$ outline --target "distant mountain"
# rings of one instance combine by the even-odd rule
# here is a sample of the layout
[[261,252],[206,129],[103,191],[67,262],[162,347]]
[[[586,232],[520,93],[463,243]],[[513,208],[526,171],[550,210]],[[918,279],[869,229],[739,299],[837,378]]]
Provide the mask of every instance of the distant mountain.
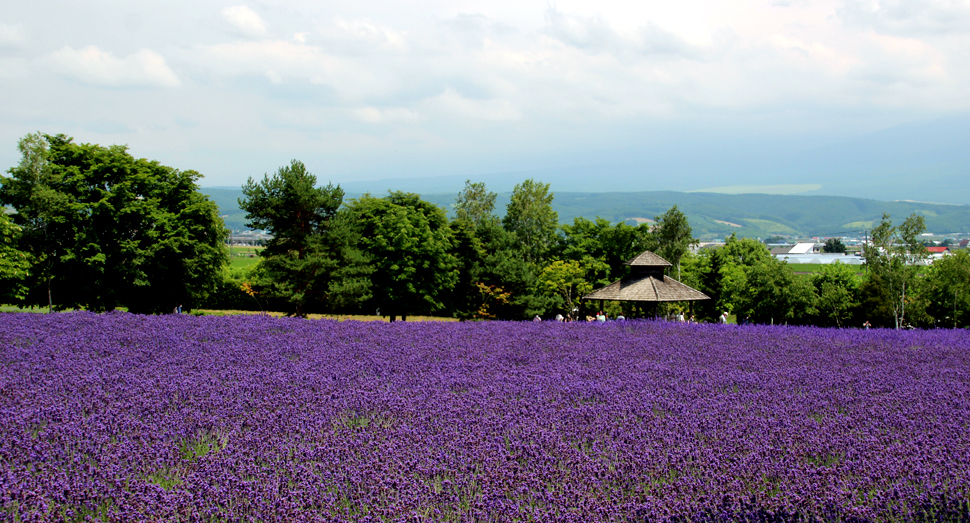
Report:
[[[954,205],[908,201],[883,201],[846,197],[754,194],[691,193],[668,191],[652,192],[555,192],[554,206],[562,223],[571,223],[575,217],[604,218],[614,222],[631,221],[637,218],[653,219],[675,205],[687,215],[696,237],[704,239],[722,238],[734,232],[743,237],[763,238],[774,235],[815,236],[852,236],[861,235],[879,221],[883,213],[889,213],[896,224],[915,212],[922,214],[926,220],[928,231],[936,234],[953,233],[970,234],[970,205]],[[228,227],[234,230],[244,229],[245,213],[238,208],[237,199],[243,196],[240,188],[201,188],[219,207]],[[453,192],[422,194],[422,198],[450,211],[460,187]],[[503,212],[509,200],[510,192],[499,193],[496,204],[499,213]],[[359,197],[360,193],[348,193],[347,198]]]
[[554,192],[640,192],[669,190],[686,192],[761,193],[841,196],[882,200],[908,199],[953,204],[970,204],[970,148],[966,144],[970,131],[970,113],[907,124],[819,146],[809,146],[794,140],[739,140],[737,144],[700,140],[687,146],[680,143],[646,143],[636,151],[618,151],[614,157],[627,159],[622,163],[590,160],[586,163],[571,163],[534,170],[473,175],[397,178],[377,180],[332,180],[351,193],[383,194],[388,190],[404,190],[423,194],[458,193],[467,179],[486,184],[489,189],[500,193],[511,191],[514,185],[528,178],[550,183]]

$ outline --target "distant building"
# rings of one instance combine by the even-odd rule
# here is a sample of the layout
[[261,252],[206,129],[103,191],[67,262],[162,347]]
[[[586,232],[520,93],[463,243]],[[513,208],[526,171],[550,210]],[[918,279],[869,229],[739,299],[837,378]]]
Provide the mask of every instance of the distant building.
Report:
[[802,243],[800,242],[790,249],[787,254],[801,255],[811,253],[818,252],[819,250],[816,243],[812,242],[806,242]]
[[794,255],[804,255],[819,252],[818,244],[811,242],[800,242],[793,246],[783,246],[771,248],[770,253],[775,256]]

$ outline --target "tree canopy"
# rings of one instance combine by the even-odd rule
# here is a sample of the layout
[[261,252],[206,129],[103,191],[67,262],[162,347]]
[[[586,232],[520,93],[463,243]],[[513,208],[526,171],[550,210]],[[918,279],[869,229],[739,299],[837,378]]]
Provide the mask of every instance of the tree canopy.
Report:
[[18,143],[23,160],[8,172],[10,176],[0,178],[0,202],[18,211],[11,217],[22,230],[19,242],[21,250],[31,254],[31,269],[26,284],[29,289],[21,303],[61,309],[81,307],[96,311],[110,310],[122,305],[134,312],[162,312],[203,299],[218,283],[221,267],[226,261],[224,242],[226,231],[213,203],[198,191],[197,180],[202,176],[194,170],[181,171],[149,160],[132,158],[125,147],[74,143],[70,137],[45,135],[29,134]]
[[248,227],[265,230],[274,236],[261,252],[263,276],[258,283],[265,295],[285,300],[292,307],[291,314],[304,318],[308,303],[332,301],[344,305],[368,298],[368,284],[363,276],[367,271],[367,261],[356,248],[355,230],[348,222],[334,220],[343,201],[344,191],[337,186],[316,187],[317,179],[301,161],[293,160],[290,165],[279,168],[272,176],[266,174],[259,183],[250,178],[243,187],[244,198],[239,201],[240,208],[247,212]]
[[481,226],[485,221],[497,219],[494,214],[496,193],[487,191],[485,184],[480,182],[476,183],[466,180],[465,186],[456,199],[455,208],[456,221],[468,221],[476,227]]
[[889,214],[883,214],[880,224],[871,231],[871,240],[862,250],[868,269],[877,277],[871,281],[870,285],[880,284],[885,287],[884,292],[888,297],[888,307],[892,311],[896,329],[905,325],[907,287],[911,287],[916,275],[916,264],[926,259],[927,252],[919,237],[925,229],[925,221],[922,216],[914,214],[909,217],[899,226],[893,226]]
[[690,252],[691,247],[700,243],[694,237],[686,216],[674,205],[662,215],[654,218],[656,223],[654,234],[657,247],[657,254],[671,263],[677,270],[677,280],[681,279],[680,263],[683,256]]
[[502,222],[506,230],[513,234],[519,241],[525,257],[529,262],[536,263],[540,262],[556,243],[556,233],[558,226],[558,215],[552,207],[554,196],[549,190],[550,184],[528,179],[514,187],[507,210]]
[[845,253],[847,249],[844,243],[838,238],[828,238],[824,243],[823,252],[828,253]]
[[12,222],[7,213],[0,209],[0,303],[10,303],[22,300],[26,297],[27,288],[25,284],[30,266],[29,260],[26,253],[18,249],[21,228]]
[[452,254],[452,233],[443,210],[412,193],[393,192],[382,199],[367,195],[349,202],[348,210],[360,233],[360,246],[372,261],[372,297],[369,303],[393,319],[399,315],[405,320],[407,315],[435,312],[444,306],[443,299],[448,290],[455,285],[458,275],[458,262]]

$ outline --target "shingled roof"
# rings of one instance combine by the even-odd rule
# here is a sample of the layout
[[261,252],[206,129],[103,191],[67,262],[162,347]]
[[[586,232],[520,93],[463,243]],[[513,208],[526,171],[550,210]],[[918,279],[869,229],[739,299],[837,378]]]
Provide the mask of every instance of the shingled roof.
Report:
[[620,280],[586,295],[584,299],[619,301],[661,302],[676,301],[691,301],[709,299],[707,295],[675,280],[665,275],[662,280],[654,276],[637,277]]
[[643,267],[663,267],[672,266],[672,264],[666,260],[650,251],[645,251],[624,264],[624,265]]
[[673,265],[661,257],[649,251],[645,251],[625,263],[632,268],[632,274],[628,277],[596,290],[585,296],[584,299],[619,301],[659,302],[678,301],[691,301],[709,299],[707,295],[663,274],[663,268]]

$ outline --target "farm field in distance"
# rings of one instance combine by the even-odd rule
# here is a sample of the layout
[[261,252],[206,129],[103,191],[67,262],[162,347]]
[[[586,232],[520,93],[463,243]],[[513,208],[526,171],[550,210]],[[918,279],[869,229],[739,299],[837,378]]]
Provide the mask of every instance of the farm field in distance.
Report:
[[0,314],[0,459],[0,514],[9,521],[740,521],[966,521],[970,516],[970,341],[964,331],[831,330],[795,327],[700,325],[646,321],[562,324],[554,322],[402,323],[308,320],[262,316],[193,317],[78,313],[59,314]]
[[245,268],[256,264],[259,260],[259,253],[264,247],[244,246],[233,245],[229,250],[230,254],[230,268]]

